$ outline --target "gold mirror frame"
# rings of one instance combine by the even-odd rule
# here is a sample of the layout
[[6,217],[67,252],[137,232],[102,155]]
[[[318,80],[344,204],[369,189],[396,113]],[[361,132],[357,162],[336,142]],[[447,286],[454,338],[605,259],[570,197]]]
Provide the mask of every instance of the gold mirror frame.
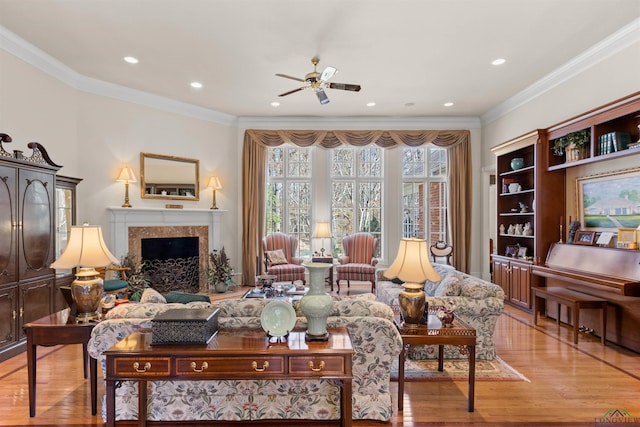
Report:
[[140,186],[141,198],[146,199],[185,200],[199,201],[199,160],[195,159],[140,152],[140,168],[141,182]]

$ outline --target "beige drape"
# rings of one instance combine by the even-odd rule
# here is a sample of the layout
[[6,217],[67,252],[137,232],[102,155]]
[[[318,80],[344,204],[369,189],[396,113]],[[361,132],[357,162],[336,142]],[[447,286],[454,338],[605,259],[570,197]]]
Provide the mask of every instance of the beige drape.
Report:
[[317,144],[325,148],[333,148],[345,144],[360,147],[372,144],[385,148],[392,148],[400,145],[415,147],[428,143],[448,148],[448,161],[449,181],[448,218],[450,242],[454,248],[454,267],[468,273],[471,230],[471,182],[472,176],[471,163],[470,132],[466,130],[393,130],[389,131],[375,130],[368,131],[346,130],[321,131],[317,130],[250,130],[245,131],[243,151],[243,251],[243,284],[253,284],[255,276],[262,262],[262,254],[261,241],[264,234],[265,207],[265,184],[267,147],[274,147],[287,143],[292,143],[298,146],[307,147]]

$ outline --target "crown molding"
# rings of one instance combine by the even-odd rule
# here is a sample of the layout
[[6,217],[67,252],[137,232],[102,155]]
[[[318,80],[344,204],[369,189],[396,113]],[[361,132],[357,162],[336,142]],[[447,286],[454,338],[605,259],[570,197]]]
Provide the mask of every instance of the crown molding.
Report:
[[461,117],[451,116],[436,117],[430,116],[404,117],[363,116],[353,117],[279,117],[239,117],[237,123],[238,127],[246,129],[252,128],[265,129],[321,129],[325,130],[336,129],[363,130],[381,129],[388,130],[397,129],[402,130],[443,129],[456,130],[481,128],[480,117],[466,116]]
[[555,70],[518,93],[499,104],[482,115],[481,122],[483,127],[500,118],[529,102],[555,87],[573,78],[598,63],[640,41],[640,19],[639,17],[613,34],[594,45]]

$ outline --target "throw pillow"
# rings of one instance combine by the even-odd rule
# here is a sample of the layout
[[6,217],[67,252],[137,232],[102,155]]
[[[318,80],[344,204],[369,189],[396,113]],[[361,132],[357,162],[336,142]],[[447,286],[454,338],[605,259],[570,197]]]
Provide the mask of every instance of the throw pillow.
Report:
[[266,254],[267,258],[270,265],[275,265],[288,264],[288,262],[282,249],[277,249],[279,250],[267,251]]
[[458,296],[461,294],[462,286],[459,278],[454,274],[448,274],[445,278],[441,280],[439,285],[435,291],[434,296],[438,297],[453,296]]
[[184,304],[195,301],[199,301],[206,302],[210,303],[211,301],[208,295],[197,294],[193,294],[184,292],[175,291],[171,291],[165,295],[167,303],[180,303]]
[[157,291],[151,288],[146,288],[143,292],[140,299],[140,303],[167,303],[167,301],[163,295]]

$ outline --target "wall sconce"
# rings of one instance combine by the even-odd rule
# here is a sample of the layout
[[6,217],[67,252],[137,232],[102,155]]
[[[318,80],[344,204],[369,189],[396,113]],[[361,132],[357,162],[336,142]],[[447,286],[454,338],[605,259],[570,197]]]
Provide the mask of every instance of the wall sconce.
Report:
[[216,204],[216,190],[222,189],[222,187],[219,178],[214,176],[215,177],[211,177],[207,186],[208,188],[212,188],[212,194],[213,196],[212,201],[212,205],[210,209],[218,209],[217,205]]
[[[332,238],[331,230],[329,222],[318,222],[315,229],[314,233],[312,237],[315,238],[321,238],[324,246],[324,239],[328,238],[328,240]],[[321,253],[321,257],[324,257],[325,248],[323,246],[320,251]]]
[[72,226],[69,241],[63,253],[50,267],[56,269],[69,269],[80,267],[76,273],[76,278],[71,284],[71,291],[78,310],[76,317],[76,322],[88,322],[99,319],[100,315],[98,311],[103,292],[103,282],[95,268],[100,267],[105,267],[111,264],[119,264],[118,260],[111,254],[104,241],[102,234],[101,227],[85,225],[83,226]]
[[125,182],[125,198],[122,207],[132,207],[129,201],[129,182],[137,182],[135,175],[131,167],[126,166],[122,168],[116,181],[119,182]]

